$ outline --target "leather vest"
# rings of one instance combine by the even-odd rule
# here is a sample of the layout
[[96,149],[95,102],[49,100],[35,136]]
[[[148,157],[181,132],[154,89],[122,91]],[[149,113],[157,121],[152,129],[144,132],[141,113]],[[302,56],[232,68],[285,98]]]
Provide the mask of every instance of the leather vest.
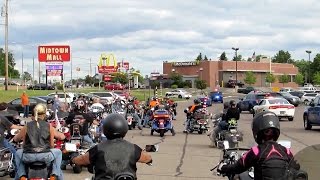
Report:
[[97,145],[98,152],[95,158],[95,164],[92,165],[95,167],[95,180],[113,180],[116,174],[120,173],[129,172],[133,174],[136,179],[136,171],[137,169],[136,164],[137,160],[135,156],[135,148],[134,144],[122,139],[115,139],[109,140],[104,142]]
[[35,121],[34,121],[27,123],[27,128],[25,140],[23,148],[25,153],[36,153],[49,152],[50,150],[50,125],[48,122],[40,120],[39,122],[38,120],[39,125],[39,129],[37,126],[37,122]]

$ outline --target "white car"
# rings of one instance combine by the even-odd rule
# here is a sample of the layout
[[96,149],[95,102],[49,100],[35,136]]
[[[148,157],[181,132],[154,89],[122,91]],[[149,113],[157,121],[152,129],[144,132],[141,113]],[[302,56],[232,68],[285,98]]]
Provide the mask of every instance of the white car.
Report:
[[60,93],[55,94],[57,93],[53,93],[46,95],[52,98],[55,98],[55,95],[59,95],[58,96],[60,102],[65,102],[65,101],[69,104],[73,101],[73,97],[75,97],[75,94],[73,93],[68,93],[67,91],[66,96],[66,100],[65,98],[65,94],[62,92],[58,92]]
[[270,111],[275,113],[279,118],[279,119],[284,118],[288,118],[289,121],[293,121],[295,112],[295,106],[289,103],[286,99],[280,98],[270,98],[266,99],[262,99],[259,103],[259,104],[253,107],[254,113],[254,115],[260,112],[265,111]]
[[190,99],[192,96],[190,93],[182,89],[178,89],[176,90],[171,91],[167,92],[166,91],[166,96],[175,96],[179,98],[183,98]]
[[318,91],[317,88],[313,87],[303,87],[298,90],[306,93],[314,93]]
[[291,92],[295,90],[291,88],[290,88],[282,88],[281,87],[280,92]]
[[301,102],[302,102],[307,105],[313,100],[314,100],[317,95],[320,95],[317,93],[304,93],[304,94],[301,98]]

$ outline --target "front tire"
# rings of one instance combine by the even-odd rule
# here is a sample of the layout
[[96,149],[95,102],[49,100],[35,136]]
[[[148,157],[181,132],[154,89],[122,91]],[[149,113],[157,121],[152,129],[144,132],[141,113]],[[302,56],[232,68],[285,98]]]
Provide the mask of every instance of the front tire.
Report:
[[82,166],[75,165],[73,168],[73,172],[77,174],[81,173],[82,171]]
[[307,115],[304,115],[304,126],[305,130],[311,130],[312,128],[312,127],[309,122],[307,118]]
[[294,119],[294,117],[289,117],[288,119],[289,121],[293,121]]

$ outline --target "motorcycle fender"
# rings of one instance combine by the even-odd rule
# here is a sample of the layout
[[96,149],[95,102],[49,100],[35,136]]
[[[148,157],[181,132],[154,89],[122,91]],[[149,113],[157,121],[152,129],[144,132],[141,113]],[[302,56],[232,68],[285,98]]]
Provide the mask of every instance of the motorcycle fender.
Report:
[[128,125],[131,125],[132,124],[132,120],[128,120]]

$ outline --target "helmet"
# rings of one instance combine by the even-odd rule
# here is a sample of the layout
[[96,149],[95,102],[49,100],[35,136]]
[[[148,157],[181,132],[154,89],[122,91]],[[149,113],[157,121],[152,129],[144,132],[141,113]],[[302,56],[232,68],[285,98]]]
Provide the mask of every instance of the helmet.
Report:
[[228,109],[230,106],[231,105],[227,102],[225,102],[224,105],[224,109]]
[[198,99],[194,99],[194,104],[200,104],[202,102]]
[[134,101],[134,97],[129,97],[128,100],[128,102],[133,102]]
[[109,115],[108,115],[105,120],[105,122],[103,125],[103,132],[107,139],[113,139],[126,137],[125,136],[128,130],[128,126],[127,122],[125,118],[119,114],[114,113]]
[[272,134],[272,139],[276,142],[280,135],[280,126],[279,119],[275,113],[268,111],[264,111],[255,115],[252,122],[252,130],[253,136],[255,140],[258,144],[261,144],[266,135],[265,134],[265,130],[267,130],[269,129],[273,131]]
[[75,111],[84,111],[85,109],[85,102],[82,100],[78,100],[77,102],[76,100],[75,107]]
[[48,98],[50,99],[47,99],[46,103],[47,101],[47,105],[52,104],[54,104],[54,100],[52,98]]
[[235,100],[230,100],[229,104],[230,102],[230,106],[235,106],[236,104]]
[[157,100],[157,97],[155,97],[151,98],[155,101]]

